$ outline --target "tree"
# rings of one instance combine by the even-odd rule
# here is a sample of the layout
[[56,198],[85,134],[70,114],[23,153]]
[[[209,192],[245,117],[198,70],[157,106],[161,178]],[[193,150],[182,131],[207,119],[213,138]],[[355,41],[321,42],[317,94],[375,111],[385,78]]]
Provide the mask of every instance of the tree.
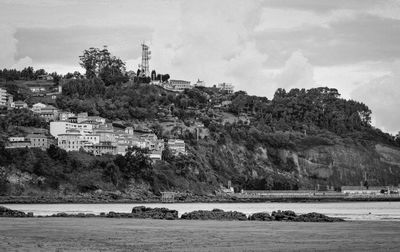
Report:
[[47,72],[43,69],[39,69],[35,71],[34,74],[34,78],[35,80],[38,79],[39,76],[43,75],[47,75]]
[[111,182],[112,182],[117,188],[120,180],[121,175],[118,167],[114,162],[111,161],[107,163],[103,174],[106,179]]
[[120,82],[127,81],[128,77],[124,74],[125,72],[125,63],[120,59],[116,57],[111,55],[111,54],[106,47],[102,49],[92,47],[87,50],[84,50],[83,55],[79,57],[80,59],[80,64],[86,71],[86,78],[91,79],[97,77],[102,79],[107,85],[111,85]]
[[116,165],[119,166],[120,171],[128,178],[134,178],[138,179],[151,180],[152,170],[151,160],[148,155],[148,149],[143,149],[136,147],[130,147],[124,157],[120,157],[115,160]]
[[25,79],[26,80],[32,80],[34,77],[34,71],[33,67],[30,66],[25,68],[21,71],[21,77]]

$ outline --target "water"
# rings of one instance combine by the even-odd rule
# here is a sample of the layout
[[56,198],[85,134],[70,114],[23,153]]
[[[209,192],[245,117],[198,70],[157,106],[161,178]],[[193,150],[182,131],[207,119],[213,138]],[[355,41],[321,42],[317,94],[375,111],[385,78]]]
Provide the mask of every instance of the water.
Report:
[[253,213],[266,211],[270,213],[276,210],[292,210],[299,214],[313,212],[321,213],[333,217],[340,217],[349,220],[356,220],[365,221],[369,220],[386,221],[400,221],[400,202],[362,202],[306,203],[276,203],[267,202],[263,203],[174,203],[164,204],[160,203],[138,204],[131,204],[127,203],[121,204],[33,204],[3,204],[5,207],[26,212],[32,212],[36,215],[50,215],[56,213],[63,212],[71,214],[82,213],[89,213],[98,214],[111,211],[118,212],[131,212],[132,207],[143,205],[149,207],[164,207],[178,211],[180,215],[186,212],[197,210],[210,210],[217,208],[227,211],[237,211],[242,212],[248,215]]

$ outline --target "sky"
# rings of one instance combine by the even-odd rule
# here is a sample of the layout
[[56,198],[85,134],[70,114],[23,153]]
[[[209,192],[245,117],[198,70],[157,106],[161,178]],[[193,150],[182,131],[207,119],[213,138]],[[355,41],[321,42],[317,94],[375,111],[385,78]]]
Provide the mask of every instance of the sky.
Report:
[[343,98],[356,100],[365,103],[373,112],[373,125],[393,134],[400,131],[400,37],[400,0],[193,0],[149,0],[145,1],[119,0],[0,0],[0,68],[22,68],[31,66],[61,73],[77,71],[85,72],[79,65],[79,57],[85,49],[107,45],[110,52],[126,62],[127,70],[136,70],[141,58],[141,43],[146,41],[152,52],[150,67],[160,73],[169,73],[173,79],[184,79],[194,82],[198,79],[204,80],[208,86],[223,82],[233,83],[236,90],[243,90],[252,95],[265,96],[271,99],[277,88],[308,88],[326,86],[338,89]]

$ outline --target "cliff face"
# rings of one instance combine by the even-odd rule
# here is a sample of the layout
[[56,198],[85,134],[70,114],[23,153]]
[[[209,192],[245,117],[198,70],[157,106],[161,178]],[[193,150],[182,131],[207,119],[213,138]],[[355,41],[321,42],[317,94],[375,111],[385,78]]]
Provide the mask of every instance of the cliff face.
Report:
[[[260,147],[251,151],[242,145],[235,144],[199,146],[194,152],[202,167],[208,173],[209,183],[214,185],[225,184],[228,179],[232,180],[234,187],[238,183],[242,183],[239,187],[251,189],[277,189],[276,180],[285,180],[290,182],[283,186],[287,189],[296,189],[295,184],[300,188],[307,189],[313,189],[316,184],[338,187],[345,185],[359,185],[364,183],[366,178],[370,186],[398,185],[400,181],[400,149],[382,144],[370,142],[364,143],[350,141],[348,142],[337,142],[333,144],[314,146],[302,149],[297,146],[298,150],[279,148],[270,148]],[[257,180],[262,182],[255,182],[249,186],[248,180]]]
[[349,145],[337,144],[330,146],[318,146],[297,152],[293,152],[285,150],[280,151],[283,162],[287,162],[292,158],[299,174],[300,181],[306,184],[307,181],[315,180],[332,186],[349,185],[359,185],[367,178],[369,185],[396,185],[400,183],[400,150],[395,148],[378,144],[367,146],[352,144]]

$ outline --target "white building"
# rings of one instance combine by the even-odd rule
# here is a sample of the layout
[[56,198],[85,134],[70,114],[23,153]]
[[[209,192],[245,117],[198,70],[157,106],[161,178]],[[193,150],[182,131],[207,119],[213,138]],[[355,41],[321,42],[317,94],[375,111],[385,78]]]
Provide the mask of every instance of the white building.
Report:
[[84,134],[88,134],[92,133],[93,129],[93,125],[92,124],[80,123],[74,123],[63,121],[52,121],[54,122],[50,122],[50,134],[56,138],[61,134],[66,134],[68,130],[78,130]]
[[78,151],[82,148],[85,148],[84,149],[89,146],[99,144],[100,142],[100,138],[98,135],[90,134],[86,134],[88,135],[83,134],[78,130],[69,130],[67,133],[58,135],[58,146],[63,149],[67,151]]
[[95,123],[104,124],[106,123],[106,119],[99,116],[87,116],[85,117],[81,116],[79,117],[78,115],[77,120],[77,122],[80,123]]
[[28,108],[28,106],[26,102],[22,101],[14,101],[16,102],[12,102],[10,105],[11,108],[20,109]]
[[77,116],[73,113],[71,112],[61,111],[63,112],[59,112],[59,120],[62,121],[66,121],[71,117]]
[[169,139],[167,145],[168,143],[168,147],[172,153],[173,154],[175,155],[184,154],[185,156],[186,152],[185,144],[184,140],[176,139]]
[[226,82],[222,83],[219,83],[217,87],[219,89],[222,91],[224,91],[228,93],[233,93],[234,89],[234,86],[232,84],[228,83],[224,83]]
[[5,89],[1,88],[0,89],[0,106],[6,106],[7,104],[7,93]]
[[383,190],[387,187],[369,187],[367,188],[363,186],[342,186],[341,189],[342,193],[349,195],[373,195],[380,194],[381,192],[381,190]]
[[186,89],[190,89],[192,88],[191,83],[190,81],[180,80],[170,80],[169,82],[173,89],[173,91],[176,91],[181,92],[185,90]]
[[205,82],[200,80],[199,78],[196,83],[195,82],[194,86],[199,87],[205,87]]
[[44,150],[50,147],[51,144],[54,144],[54,141],[48,137],[44,135],[40,134],[30,134],[26,136],[26,139],[30,141],[31,144],[31,148],[40,148]]
[[46,107],[48,105],[41,103],[37,103],[32,105],[32,109],[31,110],[36,113],[39,113],[42,109]]

